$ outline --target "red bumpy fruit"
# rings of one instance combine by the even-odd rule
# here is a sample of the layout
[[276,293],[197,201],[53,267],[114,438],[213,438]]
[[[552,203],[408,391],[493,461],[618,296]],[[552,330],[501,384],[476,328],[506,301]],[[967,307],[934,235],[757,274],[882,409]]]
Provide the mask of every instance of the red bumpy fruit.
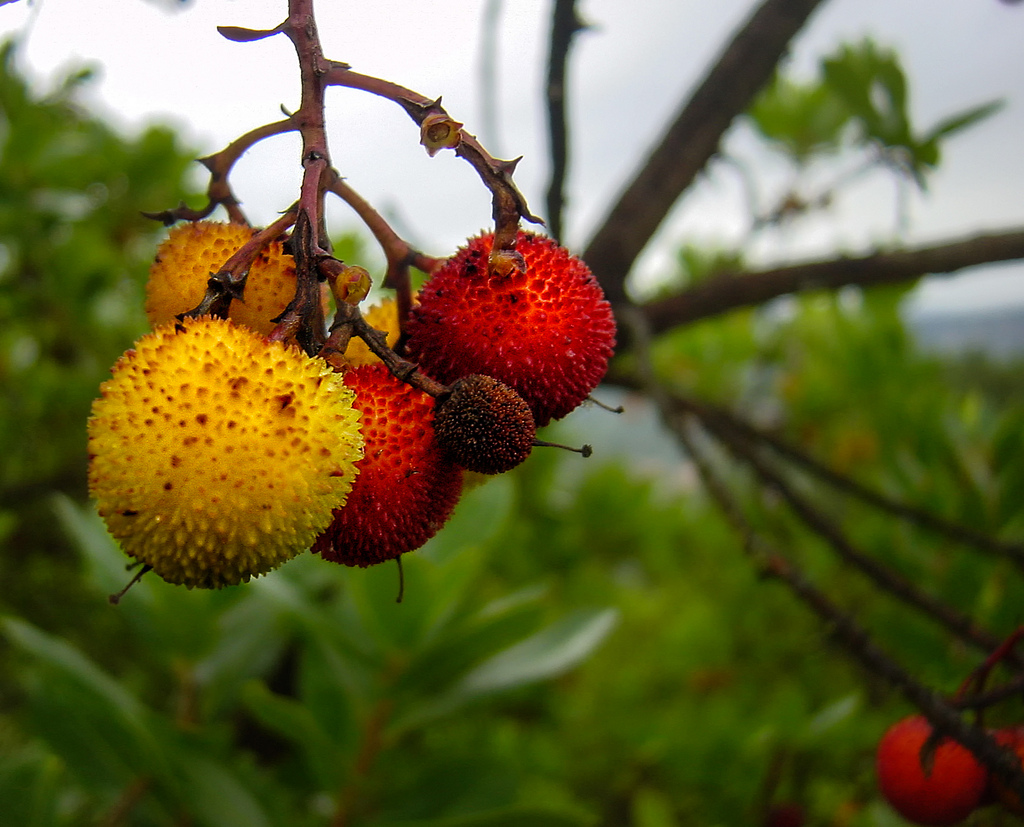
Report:
[[604,377],[616,341],[613,313],[597,282],[585,264],[549,238],[520,231],[515,248],[525,262],[525,270],[503,275],[489,273],[488,262],[494,234],[477,236],[434,273],[421,292],[407,322],[407,353],[426,373],[447,384],[472,373],[492,376],[514,389],[530,406],[538,428],[575,410]]
[[380,563],[422,546],[445,524],[461,493],[462,470],[448,459],[436,442],[433,426],[434,400],[428,395],[395,378],[380,362],[348,369],[343,380],[355,393],[354,407],[361,412],[361,430],[365,441],[364,458],[355,464],[359,471],[344,507],[334,511],[333,523],[318,537],[311,550],[325,559],[347,565],[364,567]]
[[969,750],[950,738],[941,738],[931,752],[922,749],[933,733],[933,727],[924,716],[915,715],[903,719],[892,725],[880,740],[876,755],[876,766],[879,786],[883,794],[895,810],[907,820],[920,825],[953,825],[963,820],[980,805],[986,792],[988,773]]

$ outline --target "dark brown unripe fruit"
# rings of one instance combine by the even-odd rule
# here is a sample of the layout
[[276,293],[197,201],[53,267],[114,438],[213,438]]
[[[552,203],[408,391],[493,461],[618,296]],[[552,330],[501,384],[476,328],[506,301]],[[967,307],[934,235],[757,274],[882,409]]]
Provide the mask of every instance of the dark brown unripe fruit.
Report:
[[438,442],[451,460],[465,469],[485,474],[497,474],[510,470],[525,460],[532,450],[536,430],[532,412],[526,402],[510,387],[489,376],[475,374],[456,380],[449,394],[438,398],[434,419],[434,428]]

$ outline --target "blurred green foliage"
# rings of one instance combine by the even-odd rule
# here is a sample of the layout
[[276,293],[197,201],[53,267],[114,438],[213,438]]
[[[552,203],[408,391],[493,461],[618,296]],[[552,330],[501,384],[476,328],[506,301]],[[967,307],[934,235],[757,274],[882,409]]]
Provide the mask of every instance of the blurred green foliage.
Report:
[[18,587],[3,590],[3,604],[55,621],[63,617],[64,601],[78,601],[78,588],[61,573],[73,565],[66,544],[56,531],[47,499],[55,489],[82,498],[85,490],[85,421],[98,384],[114,361],[146,325],[142,299],[145,274],[163,227],[141,216],[140,211],[175,203],[190,194],[187,172],[195,157],[167,127],[149,127],[130,139],[82,109],[75,96],[91,76],[88,70],[74,72],[46,94],[31,91],[16,70],[17,45],[8,43],[0,48],[0,457],[0,540],[6,552],[0,557],[0,580]]
[[[245,586],[215,592],[189,591],[146,577],[114,608],[105,599],[126,582],[125,560],[85,499],[84,424],[90,402],[109,365],[143,328],[141,286],[159,231],[137,215],[188,198],[187,153],[165,129],[125,138],[82,110],[74,99],[84,75],[40,98],[16,75],[9,47],[1,66],[0,340],[3,539],[0,566],[0,825],[114,825],[480,827],[739,825],[760,823],[770,804],[793,802],[804,808],[809,824],[886,827],[901,823],[878,799],[872,773],[872,747],[883,727],[906,709],[878,679],[863,672],[781,585],[761,580],[665,435],[649,428],[630,455],[615,459],[611,437],[588,459],[540,449],[521,468],[468,493],[450,524],[425,548],[405,557],[405,598],[399,605],[396,567],[349,570],[306,555]],[[995,535],[1019,537],[1022,527],[1024,413],[1018,376],[989,364],[983,382],[917,350],[898,314],[903,291],[888,289],[807,297],[688,326],[656,342],[655,369],[669,387],[728,406],[864,483]],[[752,519],[924,681],[950,691],[981,658],[851,573],[742,469],[721,465]],[[1001,633],[1018,624],[1022,579],[1005,564],[800,480],[861,547]],[[826,151],[841,126],[834,100],[818,90],[795,102],[793,120],[765,128],[766,137],[787,143],[795,163]],[[743,255],[695,245],[681,251],[677,288],[743,262]],[[870,50],[852,62],[871,83],[890,83],[890,104],[903,100],[886,57]],[[550,439],[579,442],[573,417],[551,428]],[[620,432],[647,403],[630,397]],[[1020,717],[1013,701],[1001,713]]]
[[907,80],[896,53],[866,39],[856,44],[844,44],[832,55],[821,60],[819,79],[807,82],[794,81],[782,72],[778,74],[771,85],[760,94],[748,114],[758,131],[780,148],[798,165],[805,165],[823,154],[832,154],[849,145],[873,148],[878,152],[875,161],[908,172],[923,189],[926,173],[939,163],[942,141],[994,114],[1003,105],[998,101],[992,101],[949,116],[927,130],[918,131],[911,122]]

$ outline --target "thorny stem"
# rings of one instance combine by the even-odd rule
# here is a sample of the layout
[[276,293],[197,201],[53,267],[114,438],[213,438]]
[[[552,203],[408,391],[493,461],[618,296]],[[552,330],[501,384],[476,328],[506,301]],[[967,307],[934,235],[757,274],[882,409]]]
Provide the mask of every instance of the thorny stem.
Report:
[[330,157],[327,145],[324,108],[325,98],[324,78],[330,63],[324,58],[315,19],[312,0],[289,0],[289,16],[283,30],[292,42],[296,50],[300,72],[301,97],[299,110],[290,117],[301,135],[303,175],[298,210],[305,213],[315,231],[312,240],[313,248],[307,251],[312,254],[328,252],[329,243],[323,230],[323,179],[330,166]]
[[1024,675],[1018,675],[999,687],[983,692],[973,692],[962,697],[956,696],[951,702],[955,707],[964,710],[985,709],[1008,699],[1018,697],[1024,692]]
[[200,210],[193,210],[181,203],[177,208],[157,213],[143,213],[146,217],[161,221],[169,226],[179,220],[198,221],[208,217],[218,205],[223,205],[233,223],[248,225],[248,221],[241,209],[229,183],[229,175],[235,164],[244,153],[257,143],[269,137],[296,130],[291,118],[258,127],[238,138],[222,150],[198,160],[207,168],[211,176],[207,191],[208,204]]
[[323,253],[309,253],[318,248],[315,240],[315,232],[307,211],[299,209],[291,237],[292,254],[295,261],[296,281],[295,296],[281,315],[276,319],[277,325],[268,338],[271,341],[285,341],[294,336],[307,354],[314,355],[321,349],[326,338],[319,274],[321,261],[329,256]]
[[1013,649],[1024,636],[1024,626],[1019,626],[991,652],[983,663],[971,673],[961,685],[956,696],[957,700],[976,695],[982,691],[991,673],[1002,660],[1015,660],[1018,664],[1020,661]]
[[370,350],[378,357],[395,377],[435,398],[452,390],[419,371],[418,366],[399,357],[392,349],[387,346],[385,333],[374,328],[363,318],[358,308],[350,305],[343,305],[338,308],[325,349],[325,359],[332,352],[343,352],[344,344],[351,335],[355,335],[362,339]]
[[296,215],[294,207],[283,214],[277,221],[256,233],[225,262],[217,272],[210,275],[206,293],[197,307],[183,314],[182,318],[212,314],[222,318],[226,317],[231,300],[242,298],[245,283],[252,263],[260,252],[290,228],[295,221]]
[[520,158],[505,161],[494,158],[480,144],[477,139],[451,118],[441,105],[441,99],[431,99],[411,90],[388,81],[354,72],[344,65],[333,64],[326,74],[326,85],[334,85],[366,91],[398,103],[423,130],[426,144],[426,129],[445,127],[447,132],[442,145],[453,149],[457,155],[471,164],[492,194],[495,237],[491,257],[491,270],[504,270],[510,267],[521,267],[521,257],[516,261],[515,242],[520,218],[535,223],[544,223],[530,212],[525,199],[512,181],[512,175]]
[[257,143],[269,137],[292,131],[296,128],[290,118],[256,128],[240,137],[216,154],[199,160],[212,173],[208,189],[209,211],[218,204],[223,204],[227,210],[232,221],[238,223],[248,223],[238,206],[238,202],[230,187],[229,180],[230,171],[245,152]]
[[414,249],[408,242],[401,238],[380,214],[339,176],[334,173],[326,188],[344,200],[355,212],[372,233],[384,252],[386,259],[386,271],[383,285],[396,291],[397,311],[401,330],[412,306],[412,292],[409,268],[413,267],[430,274],[442,261],[426,255]]
[[762,574],[779,580],[821,620],[830,628],[833,637],[868,670],[884,679],[925,715],[938,731],[951,737],[967,748],[990,770],[1018,795],[1024,796],[1024,775],[1018,757],[997,743],[989,733],[963,719],[957,705],[913,678],[901,665],[874,643],[866,629],[850,614],[835,604],[803,574],[801,570],[780,552],[766,543],[746,520],[739,505],[717,473],[693,432],[696,416],[677,408],[655,377],[649,354],[650,330],[641,314],[636,309],[628,309],[625,314],[627,324],[631,325],[641,383],[657,406],[664,420],[693,462],[706,489],[730,525],[743,539],[743,548]]
[[[284,120],[252,130],[220,152],[202,161],[211,172],[210,203],[203,213],[179,210],[159,214],[165,220],[205,217],[219,203],[234,211],[238,207],[227,183],[228,173],[243,152],[261,139],[290,130],[301,134],[303,175],[292,243],[296,264],[297,283],[295,298],[280,318],[271,339],[282,339],[297,334],[300,344],[311,354],[325,346],[334,353],[346,336],[362,335],[360,327],[350,323],[348,332],[332,332],[328,345],[318,321],[320,304],[315,300],[323,260],[330,256],[330,244],[324,222],[324,194],[330,190],[348,202],[369,227],[386,253],[388,267],[386,284],[396,289],[400,321],[405,318],[412,304],[408,267],[413,265],[430,272],[438,261],[415,251],[394,232],[372,207],[347,186],[331,165],[326,138],[323,95],[327,86],[335,85],[365,90],[398,102],[420,127],[423,144],[432,152],[444,146],[452,149],[472,165],[492,194],[495,229],[490,265],[493,272],[506,273],[525,267],[521,256],[515,250],[520,218],[542,224],[529,210],[525,200],[514,184],[511,176],[519,159],[504,161],[494,158],[444,110],[439,99],[433,100],[393,83],[352,72],[347,64],[324,58],[313,12],[313,0],[289,0],[288,19],[275,29],[260,31],[221,26],[221,34],[240,43],[284,33],[292,42],[297,54],[301,79],[301,101],[299,109]],[[390,366],[395,375],[414,376],[393,353]],[[371,349],[380,344],[367,340]]]

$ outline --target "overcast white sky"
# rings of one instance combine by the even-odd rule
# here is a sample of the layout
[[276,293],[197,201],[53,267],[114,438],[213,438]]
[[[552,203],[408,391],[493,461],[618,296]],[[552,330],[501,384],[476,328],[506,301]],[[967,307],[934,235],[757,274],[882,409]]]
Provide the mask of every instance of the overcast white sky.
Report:
[[[231,44],[216,33],[218,23],[269,29],[284,17],[285,0],[195,0],[176,12],[153,0],[22,0],[0,8],[0,34],[29,30],[21,60],[44,83],[65,67],[89,62],[102,68],[92,98],[127,129],[154,119],[173,123],[204,155],[297,104],[297,75],[290,43],[281,36],[252,44]],[[973,132],[953,139],[928,194],[910,198],[911,240],[922,241],[1024,224],[1024,7],[987,0],[830,0],[795,44],[792,66],[807,75],[841,41],[870,36],[898,50],[911,81],[913,111],[922,130],[952,112],[995,98],[1005,98],[1006,109]],[[577,39],[572,65],[573,146],[567,243],[582,247],[620,186],[727,37],[755,6],[753,0],[580,0],[581,11],[594,28]],[[515,176],[535,212],[541,214],[548,171],[542,93],[550,0],[504,0],[500,17],[498,135],[486,134],[480,96],[481,21],[486,0],[373,0],[319,0],[318,18],[327,55],[432,96],[443,95],[447,109],[499,156],[525,156]],[[328,100],[333,161],[350,183],[429,253],[445,254],[489,222],[489,196],[468,165],[446,152],[428,159],[412,122],[392,103],[350,90],[333,90]],[[766,262],[821,255],[839,246],[852,253],[893,239],[892,186],[865,183],[832,213],[793,232],[766,237],[756,249]],[[743,231],[744,206],[736,177],[724,169],[711,176],[678,206],[640,267],[648,275],[659,271],[671,246],[685,240],[734,241]],[[296,138],[268,140],[239,164],[234,186],[252,220],[264,223],[295,199],[299,172]],[[917,298],[918,306],[939,309],[1024,303],[1024,268],[1003,266],[924,286]],[[752,155],[767,183],[780,184],[778,166]],[[352,221],[340,204],[329,216],[338,230]],[[750,143],[736,131],[726,145],[739,155]]]

